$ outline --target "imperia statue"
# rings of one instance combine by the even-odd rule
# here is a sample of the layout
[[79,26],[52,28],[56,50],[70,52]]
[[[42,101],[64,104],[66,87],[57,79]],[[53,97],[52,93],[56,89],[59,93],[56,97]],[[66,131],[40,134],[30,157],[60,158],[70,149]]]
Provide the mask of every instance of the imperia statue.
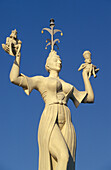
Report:
[[59,72],[61,71],[62,63],[60,57],[54,49],[54,45],[58,44],[55,42],[59,42],[59,38],[54,40],[54,35],[57,31],[62,33],[59,29],[54,29],[55,24],[53,19],[50,20],[50,28],[45,28],[42,30],[42,34],[44,30],[48,31],[51,35],[51,40],[47,39],[48,43],[46,46],[51,45],[51,51],[48,56],[45,67],[49,73],[49,77],[39,76],[29,77],[19,72],[20,68],[20,63],[21,55],[20,51],[21,45],[21,41],[17,39],[17,31],[13,30],[10,36],[7,40],[6,44],[2,45],[3,49],[10,55],[15,56],[15,60],[12,67],[10,74],[10,81],[16,85],[21,86],[24,90],[28,96],[34,88],[39,91],[45,103],[45,107],[40,120],[38,132],[39,156],[39,170],[75,170],[75,165],[76,143],[76,135],[74,127],[71,120],[71,115],[70,110],[67,105],[68,100],[71,99],[77,109],[80,103],[94,103],[94,95],[92,87],[89,79],[92,74],[96,78],[96,72],[100,69],[96,69],[96,66],[91,64],[91,54],[89,51],[85,51],[83,55],[85,59],[85,63],[80,66],[79,70],[83,69],[82,75],[83,77],[85,87],[85,91],[79,91],[72,85],[66,82],[59,77]]

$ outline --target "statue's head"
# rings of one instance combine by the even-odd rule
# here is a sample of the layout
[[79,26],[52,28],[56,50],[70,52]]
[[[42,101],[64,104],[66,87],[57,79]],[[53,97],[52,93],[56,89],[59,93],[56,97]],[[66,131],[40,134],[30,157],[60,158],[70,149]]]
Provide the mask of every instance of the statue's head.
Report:
[[85,62],[90,64],[91,62],[91,52],[89,51],[84,51],[83,56],[85,60]]
[[52,50],[49,54],[48,58],[47,58],[45,67],[48,72],[50,73],[51,70],[56,70],[54,71],[60,72],[60,71],[62,67],[62,62],[59,56],[58,56],[56,51]]
[[10,38],[15,38],[16,40],[17,36],[17,30],[15,29],[14,31],[13,29],[10,35]]

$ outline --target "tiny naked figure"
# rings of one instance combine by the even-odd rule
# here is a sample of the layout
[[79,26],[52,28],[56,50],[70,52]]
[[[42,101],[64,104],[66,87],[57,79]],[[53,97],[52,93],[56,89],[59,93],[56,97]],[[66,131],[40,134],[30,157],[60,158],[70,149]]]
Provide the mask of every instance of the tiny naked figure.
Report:
[[85,63],[81,64],[81,65],[78,70],[79,71],[85,68],[89,70],[89,75],[88,75],[90,79],[91,75],[93,75],[95,79],[97,77],[96,73],[99,71],[99,67],[97,70],[97,67],[91,63],[91,55],[90,51],[86,51],[83,53],[83,57],[85,58]]
[[16,28],[14,31],[13,29],[11,33],[9,38],[8,36],[6,39],[6,44],[2,44],[2,47],[5,51],[6,52],[10,55],[13,56],[20,56],[21,44],[23,43],[21,41],[17,39],[17,33]]

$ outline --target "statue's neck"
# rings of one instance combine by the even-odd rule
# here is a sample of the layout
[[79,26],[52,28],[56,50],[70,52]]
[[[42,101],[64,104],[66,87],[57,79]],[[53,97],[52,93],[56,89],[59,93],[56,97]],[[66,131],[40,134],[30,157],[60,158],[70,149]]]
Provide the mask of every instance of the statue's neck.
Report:
[[49,77],[58,78],[59,78],[59,73],[57,71],[53,70],[51,70],[49,74]]

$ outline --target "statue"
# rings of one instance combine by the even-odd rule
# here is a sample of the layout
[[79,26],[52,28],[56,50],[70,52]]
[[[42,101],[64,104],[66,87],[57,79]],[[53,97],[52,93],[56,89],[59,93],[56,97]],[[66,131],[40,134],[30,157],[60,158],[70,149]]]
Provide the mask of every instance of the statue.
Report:
[[17,39],[17,33],[16,29],[11,31],[13,32],[10,34],[10,37],[7,37],[6,42],[6,44],[2,44],[2,47],[9,55],[16,56],[14,55],[19,56],[20,55],[21,45],[22,42],[21,41]]
[[[21,86],[24,90],[28,96],[34,88],[39,91],[45,103],[45,107],[40,120],[38,132],[39,156],[39,170],[75,170],[75,165],[76,143],[76,135],[74,127],[71,121],[71,114],[69,109],[67,105],[68,100],[71,99],[77,109],[80,103],[94,103],[94,95],[92,87],[89,78],[94,72],[92,74],[92,70],[96,71],[94,66],[92,64],[92,68],[89,68],[90,64],[88,63],[82,68],[83,70],[82,74],[85,86],[85,91],[79,91],[72,85],[64,81],[59,77],[59,73],[61,69],[62,65],[62,61],[61,61],[60,57],[54,49],[54,45],[58,45],[56,43],[59,39],[54,40],[54,34],[60,31],[62,36],[62,31],[54,29],[55,24],[53,18],[50,21],[50,28],[45,28],[41,31],[46,30],[51,34],[51,40],[48,39],[49,43],[45,46],[51,45],[51,51],[46,61],[45,69],[49,72],[49,77],[39,76],[29,77],[19,72],[20,68],[20,60],[21,54],[18,58],[18,53],[20,53],[20,49],[16,52],[15,59],[10,74],[10,81],[16,85]],[[14,48],[20,43],[14,44],[15,43],[10,43],[6,45],[8,49],[12,49],[12,53],[8,50],[8,54],[12,55],[13,51],[12,44]],[[4,50],[4,45],[3,48]]]
[[83,53],[83,57],[85,58],[85,63],[81,64],[81,65],[78,70],[79,71],[85,68],[88,69],[89,69],[89,79],[93,73],[94,78],[98,77],[97,76],[96,74],[99,70],[99,67],[97,70],[97,67],[95,65],[91,64],[91,55],[90,51],[86,51]]

